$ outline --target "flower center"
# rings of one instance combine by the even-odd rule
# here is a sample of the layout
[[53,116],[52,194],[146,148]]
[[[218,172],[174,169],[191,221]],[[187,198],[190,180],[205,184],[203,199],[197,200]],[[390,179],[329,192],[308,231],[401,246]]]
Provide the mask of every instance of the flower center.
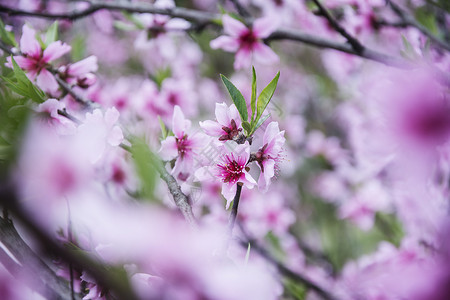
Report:
[[222,129],[226,134],[223,135],[219,137],[220,142],[221,141],[232,140],[237,136],[239,135],[239,134],[242,130],[242,128],[237,128],[236,122],[235,122],[233,118],[230,123],[230,127],[223,126]]
[[187,135],[184,135],[182,139],[175,138],[176,140],[178,153],[182,160],[183,159],[186,153],[191,150],[190,146],[190,142],[187,139]]
[[234,159],[234,156],[230,157],[229,155],[225,156],[225,163],[223,164],[219,164],[217,165],[220,171],[220,175],[219,175],[225,183],[235,183],[240,179],[242,174],[243,174],[243,170],[245,166],[241,164]]
[[241,48],[248,49],[253,49],[254,46],[257,42],[257,37],[256,37],[251,29],[248,30],[240,35],[239,38],[239,42],[241,46]]

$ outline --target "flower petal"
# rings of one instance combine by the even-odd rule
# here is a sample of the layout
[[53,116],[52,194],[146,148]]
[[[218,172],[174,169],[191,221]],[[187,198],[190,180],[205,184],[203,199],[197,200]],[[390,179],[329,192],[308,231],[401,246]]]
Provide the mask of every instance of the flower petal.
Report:
[[[234,69],[237,70],[241,69],[245,67],[249,67],[251,64],[251,51],[248,49],[239,49],[236,54],[235,56]],[[255,44],[258,45],[258,44],[259,43]]]
[[229,36],[219,36],[219,37],[215,39],[210,42],[210,47],[213,49],[222,49],[229,52],[233,52],[237,51],[239,47],[239,43],[237,39]]
[[176,141],[174,136],[170,136],[161,142],[161,147],[158,153],[160,153],[159,154],[163,160],[171,160],[177,157],[178,155],[178,150]]
[[36,79],[36,82],[39,87],[46,92],[52,94],[58,90],[58,84],[56,80],[52,74],[47,70],[43,68],[39,74]]
[[35,30],[31,28],[26,25],[24,25],[22,31],[22,35],[20,41],[20,48],[22,53],[29,55],[27,56],[35,57],[39,57],[41,53],[41,47],[35,36],[36,34]]
[[226,200],[227,201],[226,205],[226,209],[228,209],[231,203],[234,198],[236,191],[236,184],[227,183],[223,183],[222,186],[222,194]]
[[183,30],[188,29],[192,26],[191,25],[188,21],[178,18],[172,18],[174,19],[170,19],[165,25],[165,28],[168,30]]
[[277,54],[268,46],[262,43],[257,43],[254,45],[253,52],[256,61],[260,63],[266,64],[270,64],[275,63],[279,61],[279,58]]
[[58,58],[59,58],[70,51],[71,50],[71,46],[61,42],[62,41],[56,41],[47,46],[47,47],[44,51],[43,55],[43,59],[45,62],[49,62]]
[[266,159],[263,163],[264,168],[264,172],[260,174],[260,176],[258,180],[258,189],[263,192],[267,192],[269,186],[271,182],[271,178],[274,176],[274,171],[275,161],[271,159],[267,160]]
[[222,135],[224,132],[222,129],[222,125],[219,124],[219,123],[209,120],[205,120],[207,121],[199,122],[200,126],[204,131],[207,135],[215,137]]
[[224,102],[222,103],[216,103],[215,114],[217,120],[219,124],[223,126],[230,127],[231,121],[229,110],[228,106]]
[[185,119],[184,115],[181,109],[177,104],[174,108],[174,111],[172,121],[172,129],[176,137],[180,139],[184,136],[185,132],[190,126],[190,121]]
[[97,57],[92,55],[69,66],[68,70],[68,74],[71,76],[76,77],[89,73],[97,71],[98,67],[97,61]]
[[242,33],[249,30],[244,24],[228,15],[224,15],[222,18],[224,30],[225,33],[231,36],[238,37]]
[[254,21],[252,29],[255,35],[259,38],[263,39],[268,37],[271,33],[275,31],[278,26],[278,25],[277,21],[276,23],[273,18],[265,17],[266,18],[261,18]]

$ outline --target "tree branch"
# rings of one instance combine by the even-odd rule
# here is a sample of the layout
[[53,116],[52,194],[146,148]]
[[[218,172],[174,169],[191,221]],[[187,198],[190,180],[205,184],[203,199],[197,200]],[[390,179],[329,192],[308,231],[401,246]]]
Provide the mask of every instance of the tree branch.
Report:
[[[176,205],[183,215],[186,220],[192,225],[190,226],[196,227],[197,223],[187,196],[183,193],[175,178],[165,169],[164,165],[161,162],[156,166],[161,178],[165,181],[170,192]],[[159,158],[156,158],[155,161],[160,161]]]
[[[32,289],[37,289],[37,292],[48,298],[71,299],[70,290],[65,280],[55,274],[33,251],[22,239],[14,227],[11,221],[0,217],[0,240],[4,245],[14,256],[21,264],[22,268],[13,261],[8,262],[8,255],[5,253],[1,253],[0,260],[14,276],[20,276],[20,274],[38,279],[43,286],[39,286],[36,281],[32,286]],[[78,295],[76,299],[82,299]],[[26,273],[33,273],[31,275]]]
[[229,219],[228,226],[229,234],[231,237],[236,220],[238,212],[238,207],[240,199],[240,197],[242,189],[242,185],[241,183],[237,183],[237,186],[236,193],[233,200],[233,204]]
[[[90,7],[85,10],[59,13],[32,12],[5,6],[0,4],[0,13],[5,13],[16,16],[26,16],[53,19],[62,19],[75,20],[86,17],[95,12],[101,9],[106,9],[112,11],[124,11],[134,13],[149,13],[165,15],[184,19],[201,25],[212,24],[222,16],[218,14],[177,7],[166,9],[158,8],[146,3],[122,2],[108,2],[106,3],[94,1],[89,1]],[[290,40],[299,42],[320,48],[326,48],[333,49],[392,66],[402,68],[409,68],[413,65],[402,58],[388,55],[364,47],[361,51],[355,49],[354,47],[358,48],[357,44],[353,44],[341,43],[325,39],[299,31],[287,29],[278,29],[267,38],[266,42],[273,40]]]
[[245,229],[242,225],[238,222],[240,228],[246,239],[247,240],[240,240],[239,242],[242,247],[247,248],[250,242],[251,249],[255,251],[270,263],[275,266],[280,273],[284,276],[304,285],[307,288],[315,292],[319,295],[324,299],[329,300],[339,300],[329,292],[301,274],[298,273],[292,270],[285,265],[274,258],[272,254],[262,246],[254,239],[250,238]]
[[318,8],[321,15],[326,18],[331,26],[340,34],[347,39],[348,43],[352,46],[353,50],[358,53],[362,53],[363,52],[365,47],[355,38],[346,31],[331,15],[328,11],[319,1],[320,0],[312,0],[316,5]]

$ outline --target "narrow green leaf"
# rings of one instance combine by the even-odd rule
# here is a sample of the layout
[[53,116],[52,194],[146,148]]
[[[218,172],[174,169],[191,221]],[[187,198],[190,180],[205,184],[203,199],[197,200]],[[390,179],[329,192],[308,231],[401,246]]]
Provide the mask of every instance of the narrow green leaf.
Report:
[[256,74],[254,66],[252,66],[252,84],[251,103],[251,108],[252,112],[251,117],[251,122],[253,125],[254,120],[254,116],[256,112],[256,97],[257,89]]
[[248,246],[245,258],[245,265],[247,265],[249,259],[251,247],[250,243],[248,243]]
[[242,126],[246,132],[246,135],[250,134],[251,130],[251,126],[249,122],[245,121],[243,123],[242,121]]
[[45,40],[45,42],[46,46],[47,46],[58,39],[58,23],[56,20],[48,29],[46,33]]
[[79,34],[72,39],[71,44],[72,49],[71,50],[70,54],[73,61],[77,61],[83,59],[85,56],[85,51],[86,45],[85,38],[83,35]]
[[141,193],[144,198],[148,200],[154,200],[154,193],[158,177],[157,172],[155,159],[154,155],[144,140],[139,138],[135,138],[131,140],[132,144],[131,149],[132,156],[137,173],[141,183]]
[[14,59],[11,55],[11,59],[13,67],[13,73],[18,83],[14,83],[11,81],[9,81],[10,85],[14,85],[14,87],[10,86],[9,87],[19,94],[23,96],[27,97],[38,103],[44,102],[45,94],[32,83],[28,78],[25,73],[18,65]]
[[164,123],[158,114],[158,119],[161,129],[161,138],[162,140],[166,139],[168,135],[166,127]]
[[[277,86],[278,81],[280,74],[280,72],[278,72],[271,82],[265,87],[261,93],[258,98],[257,105],[257,112],[256,117],[254,121],[254,123],[258,124],[259,120],[270,101],[274,93]],[[256,129],[256,127],[253,131],[253,133]]]
[[14,33],[7,31],[4,24],[0,18],[0,39],[7,44],[16,47],[17,45],[17,44],[14,37]]
[[254,133],[270,116],[270,114],[268,114],[260,118],[255,126],[251,132],[250,135]]
[[223,75],[221,73],[221,78],[231,97],[241,117],[242,122],[243,122],[248,120],[248,115],[246,103],[244,98],[240,91],[232,84],[230,80]]

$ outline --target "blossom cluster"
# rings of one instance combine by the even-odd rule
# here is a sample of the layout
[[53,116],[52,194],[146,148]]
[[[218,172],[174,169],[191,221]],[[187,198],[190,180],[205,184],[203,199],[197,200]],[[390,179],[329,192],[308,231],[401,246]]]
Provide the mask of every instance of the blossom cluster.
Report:
[[[450,48],[448,42],[450,19],[444,1],[392,0],[265,1],[261,0],[220,1],[204,0],[107,1],[5,0],[0,5],[0,204],[0,298],[10,299],[270,299],[449,299],[449,264],[450,126]],[[364,47],[355,47],[355,40]]]

